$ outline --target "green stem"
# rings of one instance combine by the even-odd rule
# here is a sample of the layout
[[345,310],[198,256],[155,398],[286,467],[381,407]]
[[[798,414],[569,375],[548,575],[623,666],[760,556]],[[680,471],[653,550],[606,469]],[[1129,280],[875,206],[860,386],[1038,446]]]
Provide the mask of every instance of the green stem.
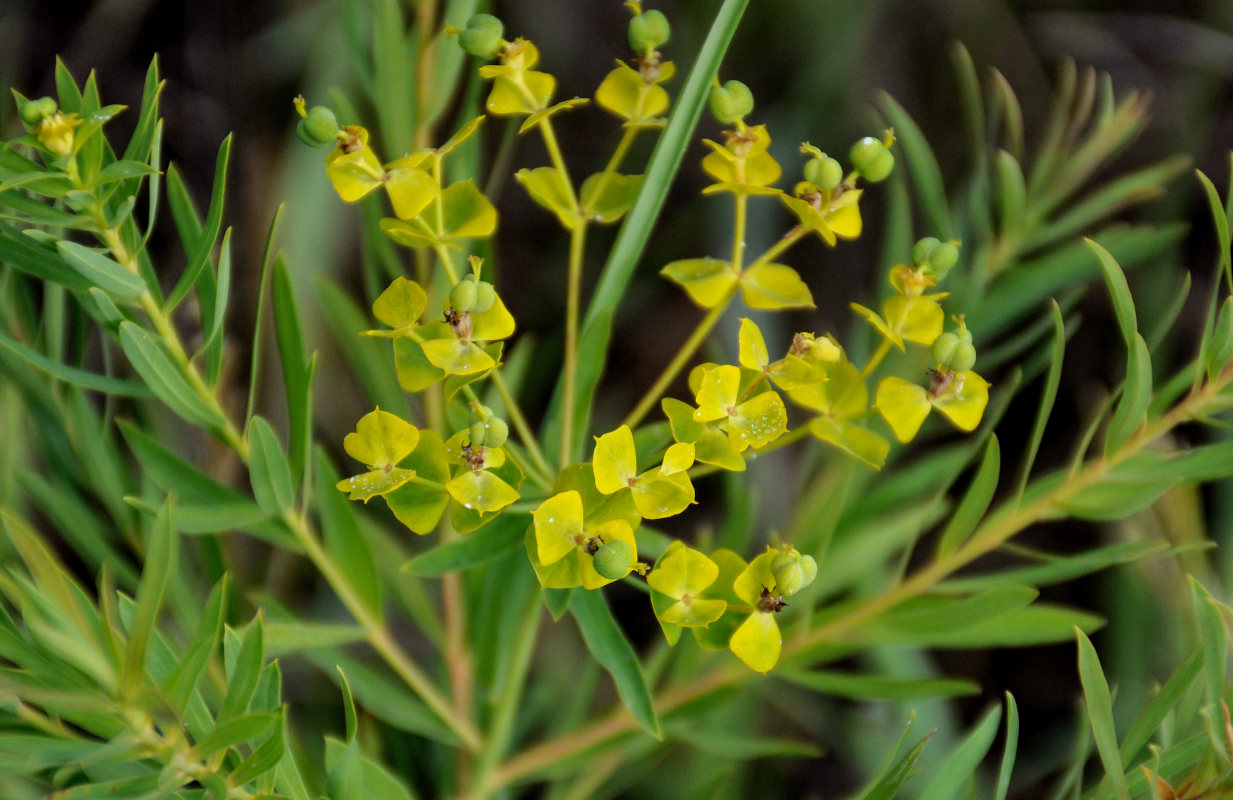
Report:
[[538,593],[534,593],[531,603],[521,616],[520,626],[513,644],[512,656],[495,706],[487,733],[484,750],[479,754],[472,795],[475,800],[481,800],[489,795],[493,772],[509,745],[516,721],[528,669],[530,665],[542,614]]
[[493,383],[504,403],[511,422],[532,459],[545,478],[552,476],[554,472],[542,451],[518,403],[498,367],[491,372]]
[[346,576],[323,548],[304,517],[289,511],[283,516],[307,556],[330,585],[349,612],[365,632],[368,642],[404,682],[418,694],[424,702],[460,739],[467,750],[478,751],[482,746],[482,737],[471,721],[457,716],[449,701],[432,681],[420,668],[394,641],[390,633],[383,624],[365,605]]
[[584,220],[571,231],[568,278],[564,364],[561,428],[561,442],[559,464],[562,468],[573,461],[573,444],[574,412],[577,373],[578,327],[583,259],[587,226]]
[[[1113,454],[1095,460],[1031,504],[994,513],[966,542],[946,557],[928,565],[903,582],[783,644],[781,664],[796,658],[807,658],[812,649],[836,643],[893,607],[927,592],[952,573],[1001,546],[1034,523],[1056,516],[1057,509],[1079,492],[1101,481],[1110,471],[1182,423],[1203,415],[1206,404],[1219,401],[1219,393],[1233,382],[1233,368],[1226,368],[1218,377],[1183,400],[1169,412],[1134,435]],[[499,787],[521,780],[573,755],[607,743],[638,729],[638,723],[623,708],[600,720],[527,749],[505,762],[495,773],[494,785]],[[723,665],[685,685],[669,688],[656,698],[655,709],[661,717],[714,692],[740,684],[751,677],[749,672],[734,665]]]
[[685,365],[701,345],[722,316],[730,302],[736,295],[739,285],[735,282],[725,296],[713,307],[709,310],[689,337],[683,344],[675,356],[625,419],[623,423],[632,429],[637,426],[663,394]]
[[891,340],[884,337],[878,348],[860,373],[861,378],[864,379],[873,372],[889,352],[891,345]]

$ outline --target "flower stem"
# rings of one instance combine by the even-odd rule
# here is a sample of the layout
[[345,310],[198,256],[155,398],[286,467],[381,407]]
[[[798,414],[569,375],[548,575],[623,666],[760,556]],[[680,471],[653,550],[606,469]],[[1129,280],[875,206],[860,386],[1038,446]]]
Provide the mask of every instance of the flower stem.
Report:
[[562,468],[573,460],[573,437],[578,351],[578,326],[582,270],[587,226],[584,220],[571,231],[567,299],[561,429],[561,443],[559,464]]

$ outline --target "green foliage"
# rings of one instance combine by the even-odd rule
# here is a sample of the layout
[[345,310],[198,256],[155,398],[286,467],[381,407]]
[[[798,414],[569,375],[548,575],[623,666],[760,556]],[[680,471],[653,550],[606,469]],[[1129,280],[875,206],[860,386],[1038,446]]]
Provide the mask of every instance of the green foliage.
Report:
[[[1194,485],[1233,478],[1231,444],[1216,437],[1233,404],[1233,311],[1229,197],[1198,175],[1219,241],[1215,280],[1197,354],[1179,369],[1159,350],[1189,288],[1161,315],[1141,314],[1125,271],[1174,245],[1183,226],[1120,226],[1117,216],[1183,170],[1179,158],[1111,177],[1106,165],[1144,125],[1145,102],[1067,64],[1035,153],[1025,153],[1023,112],[1004,77],[994,72],[985,101],[968,53],[954,51],[972,175],[950,175],[921,126],[888,94],[877,103],[890,127],[849,147],[846,166],[813,145],[777,146],[746,83],[717,75],[748,0],[724,0],[676,96],[667,16],[631,1],[630,54],[587,98],[560,99],[551,56],[466,0],[416,7],[414,24],[394,0],[348,0],[339,11],[363,111],[342,91],[325,107],[294,100],[303,141],[332,148],[314,177],[344,202],[363,204],[366,300],[322,281],[316,309],[297,293],[297,267],[278,252],[281,206],[264,240],[246,391],[234,391],[237,278],[225,215],[233,138],[221,142],[204,217],[177,167],[162,163],[159,67],[151,64],[130,141],[121,149],[92,73],[82,85],[58,62],[55,99],[15,97],[23,129],[0,153],[0,438],[0,793],[18,796],[329,800],[507,796],[544,781],[563,797],[622,794],[665,757],[698,761],[679,796],[711,796],[730,777],[769,795],[754,759],[814,756],[829,744],[873,776],[855,798],[1011,796],[1024,730],[1012,695],[962,733],[952,724],[878,743],[880,765],[839,727],[852,702],[935,715],[946,699],[980,692],[974,680],[937,674],[926,651],[1029,647],[1077,640],[1085,724],[1056,796],[1092,798],[1212,796],[1233,787],[1227,677],[1229,611],[1202,560],[1206,539],[1151,536],[1043,552],[1017,540],[1040,523],[1068,518],[1143,526],[1150,509],[1174,527]],[[655,268],[699,307],[694,329],[620,422],[595,414],[615,353],[613,319],[642,303],[630,284],[681,167],[708,175],[703,201],[730,212],[730,253],[687,254]],[[548,162],[513,174],[564,242],[559,361],[537,399],[552,395],[539,416],[509,255],[493,243],[503,212],[477,162],[486,113],[510,118],[506,147],[537,137]],[[1128,711],[1091,639],[1102,615],[1040,599],[1041,587],[1153,559],[1171,567],[1169,598],[1191,610],[1172,677]],[[1058,468],[1051,443],[1077,293],[1102,276],[1122,346],[1107,397]],[[806,237],[840,249],[875,226],[886,227],[888,291],[850,301],[858,331],[785,333],[782,311],[806,315],[839,284],[785,261]],[[562,114],[615,115],[611,157],[578,172],[557,135]],[[344,364],[366,411],[352,423],[315,379],[322,364]],[[334,680],[343,710],[330,724],[300,718],[307,696]],[[705,104],[724,126],[695,167],[684,160]],[[589,299],[585,271],[600,225],[620,225]],[[665,636],[647,644],[632,634],[627,588]],[[764,252],[745,252],[751,225],[775,225]],[[774,484],[793,501],[776,510],[759,497]],[[262,353],[268,291],[276,353]],[[635,140],[654,137],[654,152],[638,167]],[[804,179],[777,186],[792,155]],[[179,241],[170,260],[152,243],[165,234]],[[312,689],[284,693],[283,669]],[[760,315],[728,320],[736,299]],[[869,199],[890,193],[888,222]],[[318,353],[320,326],[337,341]],[[716,533],[704,514],[726,515]]]

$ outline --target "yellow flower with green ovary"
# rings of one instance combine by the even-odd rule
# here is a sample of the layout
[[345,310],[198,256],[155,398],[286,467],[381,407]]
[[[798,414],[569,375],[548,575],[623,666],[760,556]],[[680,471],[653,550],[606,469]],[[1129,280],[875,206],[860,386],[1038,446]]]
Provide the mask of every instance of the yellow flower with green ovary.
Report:
[[479,70],[480,76],[494,80],[493,88],[486,102],[486,109],[494,115],[512,115],[529,114],[547,107],[555,90],[556,80],[552,75],[530,69],[538,60],[538,50],[530,41],[520,38],[510,44],[500,55],[502,63],[482,66]]
[[913,440],[931,409],[935,408],[960,429],[966,432],[974,430],[979,424],[988,401],[989,383],[973,371],[955,372],[945,366],[931,371],[931,382],[927,388],[895,376],[887,377],[880,383],[876,393],[875,406],[902,443]]
[[753,670],[764,673],[768,671],[777,663],[782,648],[782,636],[775,616],[785,606],[776,590],[775,574],[772,565],[780,551],[768,547],[767,551],[754,559],[736,579],[733,586],[735,594],[743,601],[752,607],[752,612],[733,634],[729,642],[731,651]]
[[777,393],[768,389],[742,402],[738,402],[741,385],[741,374],[738,366],[724,365],[707,370],[704,374],[695,399],[698,407],[694,413],[694,420],[701,422],[721,420],[721,427],[726,429],[733,449],[740,453],[749,447],[759,448],[766,445],[787,431],[787,413],[783,402]]
[[[534,566],[545,588],[567,588],[580,585],[589,590],[599,588],[628,574],[636,565],[636,541],[629,523],[621,519],[611,519],[590,527],[585,524],[583,500],[578,491],[569,490],[546,499],[532,514],[535,536]],[[598,571],[595,563],[596,555],[605,548],[619,551],[624,555],[614,571],[605,565],[606,576]]]
[[706,627],[722,616],[728,603],[722,598],[704,598],[699,596],[715,582],[719,574],[719,567],[708,556],[675,541],[646,579],[653,592],[665,596],[655,603],[657,615],[663,622],[683,627]]
[[388,412],[377,409],[363,416],[357,423],[355,431],[344,438],[344,448],[350,456],[370,467],[369,472],[343,479],[336,484],[338,489],[349,493],[349,499],[367,502],[373,497],[383,495],[407,483],[415,474],[414,470],[399,468],[397,464],[412,453],[419,441],[419,430],[413,425]]
[[610,495],[626,490],[631,492],[635,507],[640,515],[650,520],[678,515],[694,502],[694,489],[687,472],[694,459],[694,448],[692,444],[675,444],[669,447],[660,466],[637,474],[637,456],[631,431],[628,426],[623,425],[616,430],[597,437],[593,455],[593,467],[596,487],[601,494]]
[[338,146],[325,158],[327,176],[342,200],[346,202],[356,202],[381,186],[385,187],[397,216],[404,221],[418,216],[440,193],[440,188],[436,180],[422,166],[430,153],[417,153],[397,160],[383,167],[369,143],[369,132],[361,126],[343,126]]

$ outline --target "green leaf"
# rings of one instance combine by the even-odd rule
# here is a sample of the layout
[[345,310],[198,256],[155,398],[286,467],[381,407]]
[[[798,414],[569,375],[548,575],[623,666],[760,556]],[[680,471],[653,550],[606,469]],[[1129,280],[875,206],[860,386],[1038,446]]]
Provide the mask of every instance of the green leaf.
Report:
[[345,744],[333,765],[327,765],[327,787],[331,800],[366,800],[366,795],[358,740],[352,739]]
[[1204,657],[1207,702],[1213,706],[1218,706],[1224,697],[1228,652],[1228,634],[1223,622],[1215,600],[1205,587],[1193,576],[1188,576]]
[[69,241],[58,241],[57,247],[67,263],[81,274],[91,285],[96,286],[119,300],[133,301],[146,292],[146,284],[140,276],[97,250]]
[[754,729],[737,727],[708,729],[691,723],[671,732],[669,738],[684,741],[706,755],[723,759],[725,763],[772,757],[795,757],[816,758],[822,754],[817,745],[768,735]]
[[298,481],[304,474],[311,437],[311,384],[313,371],[308,359],[291,277],[285,260],[280,255],[274,263],[272,294],[276,336],[285,390],[288,417],[288,447],[289,463],[293,478]]
[[350,744],[356,737],[358,724],[354,700],[349,682],[343,670],[340,665],[337,669],[340,681],[340,687],[342,692],[344,709],[346,741]]
[[279,715],[272,713],[254,713],[243,715],[222,721],[208,734],[194,745],[188,757],[202,761],[227,748],[259,738],[274,724]]
[[998,150],[994,161],[998,177],[998,209],[1002,233],[1016,232],[1023,228],[1025,220],[1026,200],[1026,190],[1024,178],[1019,162],[1006,150]]
[[917,761],[934,733],[930,732],[915,744],[906,754],[895,762],[894,757],[902,746],[912,723],[908,723],[888,761],[865,789],[861,793],[855,800],[893,800],[903,783],[915,774],[914,769]]
[[170,708],[178,714],[182,714],[222,634],[229,583],[226,572],[211,591],[200,617],[182,657],[162,683],[163,692]]
[[334,283],[320,278],[315,284],[323,315],[333,332],[334,337],[364,392],[368,404],[393,412],[407,407],[396,376],[390,369],[391,358],[388,345],[376,339],[361,336],[359,333],[372,327],[364,313],[344,290]]
[[1020,469],[1014,497],[1021,498],[1029,478],[1050,416],[1055,402],[1060,380],[1066,341],[1065,327],[1057,301],[1050,299],[1050,309],[1054,330],[1054,335],[1050,357],[1048,372],[1042,389],[1041,396],[1031,434]]
[[1130,800],[1131,796],[1124,775],[1124,766],[1119,753],[1109,688],[1097,654],[1089,639],[1077,628],[1075,632],[1078,645],[1078,667],[1089,719],[1100,759],[1118,800]]
[[99,374],[67,365],[59,361],[51,359],[0,331],[0,347],[9,350],[30,364],[43,371],[52,377],[70,384],[94,391],[122,396],[146,396],[150,394],[149,389],[141,383]]
[[1206,341],[1203,356],[1207,374],[1210,379],[1214,378],[1233,358],[1233,296],[1223,302],[1210,338]]
[[510,514],[499,517],[496,521],[465,537],[434,547],[415,557],[402,566],[402,570],[418,577],[438,577],[453,572],[463,571],[498,558],[519,547],[523,542],[523,531],[527,524],[526,518]]
[[136,598],[137,606],[129,629],[121,682],[124,697],[135,697],[143,684],[146,659],[146,648],[173,573],[178,573],[178,540],[172,521],[172,505],[169,499],[161,509],[152,530]]
[[[169,296],[163,309],[168,313],[184,299],[197,281],[199,275],[209,261],[211,253],[221,231],[223,210],[226,189],[227,175],[233,137],[230,133],[221,143],[216,160],[214,180],[210,204],[204,224],[193,242],[185,269]],[[170,200],[171,182],[169,173],[169,198]]]
[[39,279],[62,285],[76,291],[87,291],[94,285],[81,272],[68,264],[57,249],[45,246],[29,236],[23,235],[5,222],[0,221],[0,257],[8,264]]
[[354,504],[335,488],[339,475],[323,450],[318,450],[315,471],[317,496],[319,500],[321,519],[326,551],[347,581],[351,589],[373,617],[379,620],[382,615],[381,586],[373,555],[359,525]]
[[1224,274],[1228,290],[1233,293],[1233,253],[1231,249],[1233,245],[1230,236],[1229,217],[1215,187],[1205,174],[1196,169],[1196,174],[1204,190],[1205,195],[1208,201],[1216,232],[1220,256],[1219,265]]
[[272,621],[265,624],[265,648],[267,656],[273,658],[354,643],[363,641],[368,637],[363,628],[348,624],[335,624],[293,621]]
[[939,165],[923,134],[907,112],[888,94],[884,92],[879,97],[881,106],[890,124],[893,128],[913,183],[920,204],[929,222],[930,230],[939,238],[944,240],[953,238],[954,234]]
[[221,428],[224,422],[218,410],[208,405],[204,399],[196,393],[180,368],[148,331],[134,323],[125,321],[119,325],[120,344],[131,364],[152,392],[170,408],[189,422],[214,429]]
[[979,765],[990,748],[997,733],[1001,717],[1001,708],[995,706],[989,710],[974,728],[950,754],[942,764],[933,778],[919,796],[920,800],[952,800],[965,795],[964,789],[975,776]]
[[615,222],[625,214],[636,197],[641,184],[642,175],[625,175],[608,171],[591,175],[583,182],[580,192],[580,202],[585,216],[589,220],[603,224]]
[[249,466],[250,478],[254,496],[262,510],[271,516],[278,516],[294,507],[296,491],[289,465],[278,438],[269,423],[259,416],[254,416],[250,423],[248,436],[250,445],[251,459]]
[[1019,733],[1019,716],[1016,703],[1010,692],[1005,692],[1006,714],[1006,724],[1003,755],[999,770],[998,780],[993,800],[1005,800],[1008,792],[1016,756]]
[[233,770],[227,775],[227,781],[230,786],[241,787],[274,769],[282,759],[285,748],[284,741],[284,732],[285,716],[281,711],[275,715],[272,729],[267,739],[259,746]]
[[1189,691],[1204,665],[1204,649],[1199,647],[1173,673],[1140,714],[1123,739],[1119,749],[1120,758],[1124,764],[1132,763],[1157,732],[1166,719],[1173,713],[1185,694]]
[[[413,795],[400,779],[389,772],[382,765],[366,756],[361,751],[358,756],[359,770],[362,776],[363,795],[361,800],[413,800]],[[346,750],[348,746],[331,737],[325,737],[327,768],[331,768],[347,757]]]
[[653,736],[661,738],[660,726],[648,685],[635,651],[614,619],[602,592],[578,590],[572,593],[569,605],[590,652],[612,677],[623,703],[642,727]]
[[1167,554],[1171,549],[1167,543],[1155,541],[1139,541],[1135,542],[1123,542],[1071,555],[1053,557],[1041,564],[1005,570],[991,574],[954,578],[939,584],[939,590],[965,593],[981,591],[1004,585],[1013,585],[1039,587],[1056,584],[1099,571],[1115,565],[1134,563]]
[[941,535],[938,543],[937,558],[943,559],[959,547],[976,526],[987,510],[997,486],[1000,469],[1000,448],[996,435],[991,435],[979,468],[962,500]]
[[1153,386],[1151,356],[1146,342],[1138,332],[1134,332],[1128,355],[1126,377],[1122,395],[1108,426],[1105,443],[1105,454],[1112,453],[1129,439],[1146,421],[1146,413],[1151,403]]
[[823,694],[859,700],[886,700],[899,701],[964,696],[979,694],[980,686],[968,680],[944,678],[900,678],[888,676],[853,674],[842,672],[823,670],[804,672],[781,670],[776,672],[775,676]]
[[965,627],[943,628],[935,630],[912,630],[905,627],[887,631],[884,626],[875,623],[859,635],[860,641],[912,644],[942,648],[1016,647],[1061,642],[1069,638],[1076,626],[1089,631],[1100,628],[1104,621],[1098,616],[1082,611],[1040,603],[1028,607],[996,615]]
[[215,342],[222,332],[227,310],[231,278],[231,227],[224,232],[220,253],[217,274],[217,283],[212,315],[204,332],[204,340],[198,352],[206,352]]
[[1171,480],[1167,475],[1151,479],[1129,480],[1105,479],[1084,488],[1059,503],[1059,509],[1077,518],[1101,521],[1112,521],[1127,518],[1150,507],[1166,492],[1181,481]]
[[263,631],[262,617],[258,615],[246,629],[233,656],[228,652],[227,690],[218,718],[220,723],[240,716],[248,710],[258,683],[264,658]]
[[1133,300],[1123,270],[1111,254],[1104,248],[1091,239],[1084,239],[1085,243],[1097,255],[1107,288],[1113,303],[1115,313],[1127,348],[1132,349],[1134,345],[1134,338],[1137,331],[1137,319]]

